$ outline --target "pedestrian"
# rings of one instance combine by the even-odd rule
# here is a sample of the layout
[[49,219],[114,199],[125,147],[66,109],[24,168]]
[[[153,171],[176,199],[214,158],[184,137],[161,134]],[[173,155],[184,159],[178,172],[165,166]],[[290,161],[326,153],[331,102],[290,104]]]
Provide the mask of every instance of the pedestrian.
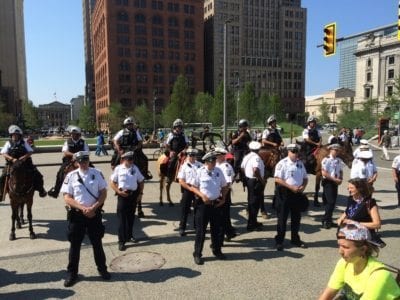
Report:
[[5,196],[5,192],[6,176],[8,176],[9,166],[18,161],[24,162],[26,169],[26,171],[31,173],[33,180],[33,188],[39,192],[39,196],[43,198],[48,194],[44,188],[44,183],[42,175],[34,164],[31,157],[33,153],[33,149],[23,138],[23,132],[21,128],[16,125],[11,125],[8,129],[9,136],[9,140],[5,143],[1,150],[0,154],[3,155],[6,161],[6,165],[0,178],[0,202],[4,200]]
[[65,172],[66,167],[72,163],[74,154],[81,151],[89,151],[89,147],[85,140],[81,136],[81,129],[76,126],[71,126],[69,130],[70,134],[70,138],[67,139],[64,143],[62,149],[63,156],[61,165],[57,173],[55,185],[49,190],[48,195],[54,198],[57,198],[66,175]]
[[345,299],[400,299],[400,288],[390,272],[386,269],[384,265],[376,259],[379,252],[378,246],[372,241],[368,229],[362,224],[355,222],[351,222],[340,228],[337,235],[337,241],[339,248],[339,253],[342,257],[337,263],[335,268],[330,278],[327,286],[318,300]]
[[389,134],[388,135],[388,130],[384,130],[384,134],[381,138],[380,142],[378,144],[379,147],[382,146],[382,154],[380,157],[381,159],[390,160],[388,149],[390,146],[391,142],[391,138]]
[[97,136],[96,139],[96,148],[95,155],[100,156],[102,152],[103,154],[104,155],[108,155],[108,153],[104,146],[105,142],[104,135],[102,131],[99,131]]
[[138,198],[142,198],[144,185],[144,178],[140,171],[134,163],[134,153],[130,151],[121,155],[122,163],[115,168],[110,178],[110,183],[111,187],[115,192],[117,196],[117,215],[119,223],[118,228],[118,249],[121,251],[127,250],[125,245],[127,241],[135,242],[133,234],[133,227]]
[[377,170],[376,164],[373,160],[373,156],[372,151],[362,148],[361,148],[359,153],[355,159],[353,160],[350,175],[350,179],[359,178],[366,179],[369,184],[372,189],[373,185],[376,180],[378,175]]
[[232,165],[227,162],[226,157],[227,152],[223,147],[217,147],[214,149],[217,154],[217,160],[216,167],[220,168],[225,178],[227,185],[228,192],[227,192],[224,205],[222,206],[223,212],[223,221],[224,235],[226,236],[226,240],[230,240],[237,236],[235,228],[232,225],[230,211],[232,203],[231,192],[231,187],[233,183],[234,175],[234,171]]
[[248,214],[247,231],[256,231],[262,230],[262,223],[257,222],[257,215],[260,208],[263,202],[265,182],[264,177],[265,168],[264,163],[260,156],[259,157],[258,152],[261,147],[261,143],[256,141],[252,141],[249,145],[250,152],[244,157],[241,165],[242,171],[244,175],[244,179],[247,189],[248,194],[247,198],[248,204]]
[[301,218],[301,212],[300,203],[304,198],[303,192],[308,182],[308,176],[304,164],[298,157],[299,149],[296,144],[290,144],[286,147],[288,152],[288,156],[280,161],[275,168],[275,174],[274,174],[276,186],[275,190],[277,217],[277,234],[275,237],[276,249],[281,252],[284,248],[283,244],[286,232],[287,220],[290,212],[291,218],[291,244],[301,248],[307,248],[306,244],[300,239],[299,233]]
[[195,199],[195,195],[191,188],[191,183],[195,180],[198,169],[202,167],[202,164],[196,160],[196,155],[198,154],[198,150],[194,148],[189,147],[186,151],[187,157],[178,172],[177,178],[179,183],[181,187],[182,198],[181,199],[181,210],[179,228],[179,233],[181,237],[186,235],[185,229],[186,231],[187,220],[191,207]]
[[241,119],[238,124],[238,130],[233,133],[231,141],[233,150],[234,158],[235,181],[237,182],[241,180],[241,164],[244,156],[248,153],[249,149],[248,145],[252,140],[252,138],[248,131],[249,123],[246,119]]
[[107,184],[102,173],[97,169],[89,167],[89,151],[80,151],[74,154],[74,159],[78,162],[79,168],[67,174],[61,189],[64,196],[65,204],[69,207],[68,216],[68,240],[70,241],[69,258],[69,262],[67,268],[68,275],[64,282],[65,287],[73,286],[78,280],[78,275],[81,245],[85,235],[87,233],[93,248],[94,257],[97,267],[98,272],[104,280],[108,280],[112,277],[107,270],[106,259],[102,244],[105,228],[102,222],[102,214],[101,210],[107,195]]
[[226,181],[221,169],[217,168],[216,165],[217,153],[212,151],[204,155],[202,159],[206,164],[198,170],[195,180],[191,183],[193,192],[197,195],[195,203],[195,211],[196,233],[193,257],[195,264],[200,265],[204,264],[204,259],[202,258],[202,254],[207,226],[210,222],[211,239],[212,243],[212,250],[213,254],[216,258],[221,260],[226,259],[226,256],[222,253],[221,248],[223,240],[223,211],[222,206],[224,205],[228,189]]
[[377,233],[376,231],[381,228],[381,219],[378,207],[376,201],[372,196],[372,190],[368,183],[365,179],[357,178],[349,179],[348,185],[349,195],[346,208],[337,221],[337,224],[348,223],[352,221],[360,222],[369,229],[373,240],[382,248],[386,245]]
[[395,187],[397,192],[398,207],[400,207],[400,155],[397,155],[394,159],[392,165],[392,176],[395,183]]
[[322,219],[322,227],[326,229],[330,229],[334,224],[332,220],[332,215],[335,207],[338,194],[338,186],[342,183],[343,177],[343,162],[337,155],[338,151],[342,147],[338,144],[333,144],[328,146],[329,152],[329,156],[324,158],[321,163],[321,168],[323,179],[322,178],[323,193],[326,200],[325,213]]

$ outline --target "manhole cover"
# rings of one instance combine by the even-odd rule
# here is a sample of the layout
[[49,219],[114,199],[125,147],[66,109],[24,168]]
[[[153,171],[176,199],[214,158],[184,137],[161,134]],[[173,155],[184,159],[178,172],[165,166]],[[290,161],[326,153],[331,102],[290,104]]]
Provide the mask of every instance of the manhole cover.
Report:
[[152,252],[134,252],[132,253],[127,253],[116,258],[111,261],[110,267],[113,271],[120,272],[133,273],[137,273],[149,271],[161,268],[165,264],[165,260],[160,254]]

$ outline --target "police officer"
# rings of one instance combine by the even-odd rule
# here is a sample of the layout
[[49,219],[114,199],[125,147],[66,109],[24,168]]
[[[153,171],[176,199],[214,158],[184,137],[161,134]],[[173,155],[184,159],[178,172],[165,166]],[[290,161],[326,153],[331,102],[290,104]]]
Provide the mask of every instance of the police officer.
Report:
[[267,123],[269,127],[265,129],[262,135],[262,145],[265,147],[274,149],[278,150],[279,148],[280,147],[284,145],[283,140],[277,128],[277,121],[275,115],[270,115],[267,120]]
[[10,138],[5,144],[0,153],[5,157],[7,167],[3,169],[3,172],[0,178],[0,201],[4,200],[5,181],[7,174],[9,164],[10,165],[18,160],[24,161],[28,172],[32,172],[34,189],[39,191],[39,197],[45,197],[47,193],[42,185],[44,184],[42,175],[33,163],[31,157],[33,150],[29,144],[22,138],[23,132],[17,125],[11,125],[8,129],[9,134]]
[[360,151],[356,158],[353,160],[350,175],[350,179],[359,178],[366,179],[372,189],[372,187],[374,182],[376,181],[378,173],[377,172],[377,168],[375,163],[373,160],[373,154],[369,149],[365,148],[365,150],[361,147]]
[[183,151],[187,148],[189,144],[189,140],[183,131],[183,121],[180,119],[176,119],[173,123],[173,129],[168,135],[165,143],[166,149],[169,153],[169,159],[167,171],[167,180],[174,177],[174,173],[178,159],[183,155]]
[[102,218],[101,209],[107,196],[107,184],[101,172],[94,168],[89,167],[89,151],[80,151],[74,154],[74,159],[78,162],[79,168],[67,174],[61,189],[61,191],[64,195],[64,200],[66,204],[70,209],[68,213],[68,240],[70,241],[69,260],[67,268],[68,275],[64,283],[64,287],[69,287],[75,284],[78,279],[78,273],[81,243],[87,231],[87,233],[93,247],[94,257],[97,267],[99,273],[104,280],[108,280],[112,277],[107,270],[106,259],[102,244],[105,229],[102,223]]
[[179,227],[179,233],[181,237],[187,234],[185,232],[186,228],[188,215],[190,211],[190,208],[195,199],[195,195],[191,189],[191,184],[189,183],[195,181],[197,170],[203,165],[198,161],[196,159],[196,155],[198,154],[198,150],[194,148],[189,147],[186,151],[187,157],[185,161],[180,168],[178,172],[177,178],[179,183],[181,187],[182,196],[181,201],[181,211]]
[[330,152],[329,156],[324,158],[321,163],[321,168],[323,179],[322,178],[323,193],[326,200],[325,213],[322,219],[322,227],[326,229],[330,229],[334,224],[332,220],[332,215],[335,207],[338,194],[338,186],[342,183],[343,177],[343,162],[337,155],[337,151],[342,147],[338,144],[334,144],[327,146]]
[[245,177],[245,181],[248,193],[248,209],[249,213],[247,227],[247,231],[261,230],[262,226],[262,223],[257,222],[257,215],[261,205],[263,201],[264,193],[265,182],[264,177],[265,167],[263,162],[261,158],[258,154],[258,152],[261,147],[261,142],[253,141],[249,144],[249,148],[251,152],[246,155],[243,159],[241,167],[243,171]]
[[235,177],[235,181],[239,181],[241,176],[241,165],[243,158],[249,150],[248,144],[252,141],[252,138],[248,131],[249,123],[246,119],[241,119],[238,124],[238,130],[233,133],[231,141],[234,155],[234,163]]
[[322,140],[321,134],[319,130],[317,128],[317,118],[313,116],[309,116],[307,120],[307,127],[303,130],[303,134],[302,134],[305,144],[305,150],[307,157],[307,168],[311,168],[308,171],[314,170],[315,168],[316,160],[313,154],[315,150],[321,146]]
[[227,152],[223,147],[217,147],[213,150],[217,153],[217,160],[216,167],[220,168],[224,176],[227,183],[228,192],[227,192],[224,205],[222,206],[223,210],[223,221],[224,233],[228,241],[237,236],[235,228],[232,226],[230,214],[230,210],[232,202],[231,195],[231,187],[233,183],[234,175],[234,171],[232,165],[226,160],[226,156]]
[[54,186],[50,189],[48,193],[50,197],[56,198],[58,197],[65,175],[64,171],[66,167],[70,164],[73,159],[74,154],[80,151],[89,151],[88,144],[81,137],[81,129],[76,126],[71,126],[69,130],[71,136],[64,143],[62,148],[63,156],[62,160],[62,164],[56,175],[56,182]]
[[394,159],[392,165],[392,176],[395,183],[395,187],[397,192],[398,206],[399,208],[400,206],[400,155],[397,155]]
[[371,148],[370,148],[368,140],[364,139],[361,139],[360,141],[360,145],[353,153],[354,158],[358,158],[359,153],[362,151],[369,151],[373,157],[373,153]]
[[135,213],[138,199],[142,197],[144,185],[144,178],[137,166],[134,163],[134,153],[130,151],[121,155],[122,162],[120,165],[116,166],[110,178],[110,185],[117,195],[117,214],[119,222],[118,231],[118,236],[119,250],[122,251],[126,250],[125,243],[129,241],[135,241],[133,237],[133,229]]
[[299,232],[301,217],[301,212],[299,207],[300,197],[304,197],[303,192],[308,182],[308,177],[303,162],[298,157],[299,150],[296,144],[290,144],[286,147],[288,151],[288,156],[279,162],[276,167],[274,176],[276,185],[275,194],[277,203],[276,204],[278,222],[277,223],[277,235],[275,236],[276,248],[279,252],[283,250],[283,244],[286,231],[287,219],[290,212],[291,215],[291,244],[303,248],[307,248],[305,243],[300,239]]
[[198,265],[202,265],[204,262],[202,255],[207,225],[210,221],[211,232],[212,250],[215,257],[222,260],[226,258],[225,256],[221,251],[224,231],[223,230],[222,207],[224,204],[226,195],[228,190],[224,175],[220,169],[216,167],[216,161],[217,153],[212,151],[204,155],[202,159],[206,164],[198,170],[195,180],[191,183],[193,192],[197,195],[195,206],[195,211],[196,233],[194,249],[194,262]]

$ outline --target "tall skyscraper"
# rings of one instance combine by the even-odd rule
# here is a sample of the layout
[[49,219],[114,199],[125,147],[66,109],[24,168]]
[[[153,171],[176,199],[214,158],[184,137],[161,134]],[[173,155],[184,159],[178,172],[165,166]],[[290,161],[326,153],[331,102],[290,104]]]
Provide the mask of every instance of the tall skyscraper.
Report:
[[23,0],[0,0],[0,61],[1,83],[3,87],[14,89],[14,99],[5,99],[6,111],[15,115],[18,115],[21,111],[21,100],[28,100],[26,69],[25,44],[24,27]]
[[304,113],[305,66],[306,32],[306,9],[301,7],[301,0],[259,0],[255,1],[241,0],[204,0],[205,34],[205,86],[207,91],[214,95],[217,87],[223,79],[224,33],[224,28],[226,24],[227,32],[227,85],[231,88],[243,87],[245,82],[250,82],[254,84],[257,96],[264,92],[270,95],[277,94],[281,99],[286,113]]
[[203,90],[204,74],[204,61],[203,0],[119,0],[113,1],[97,0],[92,17],[92,39],[96,102],[95,106],[97,123],[101,129],[106,130],[108,125],[108,115],[110,104],[118,101],[126,111],[130,110],[142,104],[159,113],[169,102],[173,86],[179,74],[185,75],[193,94]]

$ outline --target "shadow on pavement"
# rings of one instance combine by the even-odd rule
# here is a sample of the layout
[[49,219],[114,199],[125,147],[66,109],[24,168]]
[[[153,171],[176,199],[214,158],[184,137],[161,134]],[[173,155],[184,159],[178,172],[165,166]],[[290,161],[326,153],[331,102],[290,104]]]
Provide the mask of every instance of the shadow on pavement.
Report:
[[72,297],[75,293],[74,291],[65,289],[32,289],[30,290],[26,290],[18,292],[4,293],[5,294],[0,293],[0,298],[5,299],[63,299]]
[[[42,283],[55,282],[64,279],[66,273],[65,271],[49,272],[43,272],[27,273],[19,274],[15,271],[9,271],[0,267],[0,287],[16,283],[21,284],[25,284],[25,283],[29,284]],[[44,297],[29,297],[35,299],[46,298]]]

